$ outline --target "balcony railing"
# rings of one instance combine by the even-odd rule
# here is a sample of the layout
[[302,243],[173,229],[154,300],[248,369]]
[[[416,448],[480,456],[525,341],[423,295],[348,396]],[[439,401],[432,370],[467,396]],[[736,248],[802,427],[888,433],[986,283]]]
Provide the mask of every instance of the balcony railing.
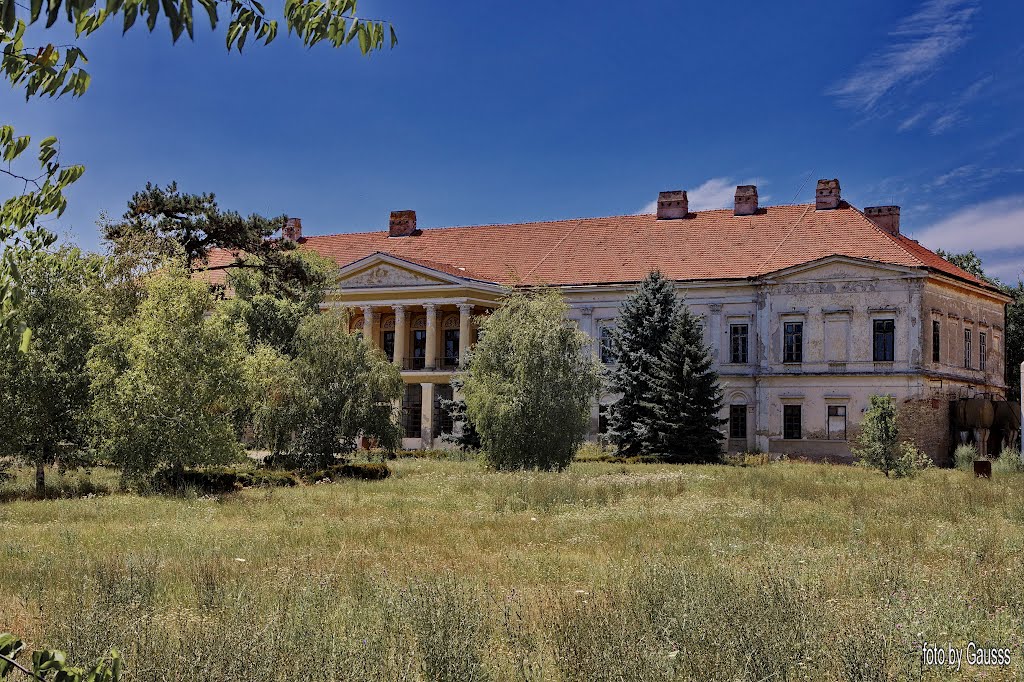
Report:
[[421,370],[425,368],[426,364],[426,357],[407,357],[403,359],[402,367],[406,370]]
[[[402,370],[422,370],[427,368],[426,357],[407,357],[403,359],[402,366]],[[444,370],[452,371],[458,368],[459,362],[458,357],[444,357],[438,359],[438,368]]]

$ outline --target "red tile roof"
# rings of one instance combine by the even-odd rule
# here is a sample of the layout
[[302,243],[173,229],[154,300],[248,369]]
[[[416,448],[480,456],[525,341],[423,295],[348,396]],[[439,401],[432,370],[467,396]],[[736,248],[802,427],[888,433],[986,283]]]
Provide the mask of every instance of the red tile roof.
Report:
[[[876,227],[859,211],[844,202],[833,210],[815,210],[814,204],[769,206],[750,216],[734,216],[732,210],[701,211],[677,220],[657,220],[654,214],[528,223],[423,229],[413,236],[391,238],[386,231],[313,236],[302,239],[302,245],[334,260],[342,267],[379,251],[457,276],[509,285],[557,285],[637,282],[655,268],[672,280],[747,279],[835,254],[940,272],[986,288],[991,287],[905,236],[894,236]],[[230,260],[230,254],[211,253],[211,266]]]

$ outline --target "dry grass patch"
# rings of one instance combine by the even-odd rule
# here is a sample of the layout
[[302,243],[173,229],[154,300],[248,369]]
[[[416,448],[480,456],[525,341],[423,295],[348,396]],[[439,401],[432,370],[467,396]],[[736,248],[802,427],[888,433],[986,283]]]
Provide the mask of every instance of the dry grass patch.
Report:
[[221,498],[160,498],[115,494],[92,498],[0,504],[0,623],[11,624],[35,644],[64,647],[78,660],[96,656],[113,645],[126,650],[130,680],[380,680],[960,679],[919,665],[920,641],[964,645],[968,640],[1015,648],[1014,666],[987,671],[986,679],[1017,679],[1021,674],[1024,582],[1024,473],[979,482],[961,471],[933,470],[914,480],[890,481],[873,472],[851,467],[784,463],[756,467],[666,466],[577,463],[564,473],[491,473],[476,463],[399,459],[389,480],[248,491]]

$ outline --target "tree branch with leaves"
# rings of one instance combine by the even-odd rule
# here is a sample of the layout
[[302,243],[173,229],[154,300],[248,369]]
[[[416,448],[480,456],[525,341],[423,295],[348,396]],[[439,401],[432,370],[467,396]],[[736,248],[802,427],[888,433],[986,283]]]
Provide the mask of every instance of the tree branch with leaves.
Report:
[[[92,78],[84,68],[88,58],[78,44],[60,45],[44,40],[33,46],[25,42],[32,29],[49,30],[61,21],[73,25],[76,41],[87,37],[110,21],[118,20],[124,33],[132,29],[140,19],[151,33],[163,19],[174,43],[185,33],[192,39],[195,25],[194,0],[109,0],[105,3],[87,0],[0,0],[0,71],[14,88],[23,90],[27,100],[36,97],[83,96]],[[84,166],[60,164],[57,138],[48,137],[40,143],[38,158],[42,172],[15,171],[13,164],[31,145],[31,138],[0,122],[0,153],[7,168],[0,168],[0,177],[17,190],[0,205],[0,245],[4,250],[0,263],[0,335],[18,335],[22,349],[30,342],[30,331],[17,326],[14,315],[23,300],[20,272],[26,259],[53,244],[56,238],[40,224],[42,219],[63,214],[67,206],[66,189],[83,175]],[[259,0],[197,0],[213,31],[221,24],[221,13],[226,14],[226,48],[241,51],[247,43],[269,44],[277,38],[282,21],[287,31],[309,47],[324,42],[336,48],[355,42],[364,56],[398,43],[394,27],[387,20],[363,18],[357,14],[357,0],[285,0],[280,16],[271,16]]]

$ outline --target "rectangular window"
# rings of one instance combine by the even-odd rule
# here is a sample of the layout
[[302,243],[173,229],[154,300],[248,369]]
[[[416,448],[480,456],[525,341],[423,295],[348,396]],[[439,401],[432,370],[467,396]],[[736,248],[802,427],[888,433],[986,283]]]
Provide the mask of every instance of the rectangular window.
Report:
[[784,348],[783,361],[786,363],[798,363],[802,362],[802,342],[803,322],[786,322],[784,325]]
[[969,369],[973,366],[971,362],[972,356],[972,330],[968,329],[964,329],[964,367]]
[[748,341],[749,329],[747,324],[732,324],[730,327],[730,345],[731,349],[730,362],[736,364],[746,364],[748,361]]
[[979,335],[979,369],[983,371],[986,370],[987,340],[987,333],[981,332]]
[[382,347],[389,361],[394,361],[395,331],[384,331],[382,334]]
[[603,364],[614,364],[616,360],[614,349],[613,330],[611,326],[602,326],[600,329],[600,359]]
[[444,330],[444,352],[442,360],[442,366],[446,368],[453,368],[458,366],[459,359],[458,355],[460,330],[454,329]]
[[744,403],[743,405],[731,405],[729,423],[730,438],[735,439],[747,439],[747,407]]
[[936,320],[933,320],[932,325],[932,357],[934,363],[939,363],[941,360],[941,328],[940,321]]
[[432,420],[433,432],[432,434],[434,438],[438,438],[445,434],[452,434],[455,426],[450,412],[446,407],[453,399],[453,389],[451,385],[441,384],[434,385],[434,402]]
[[403,437],[408,438],[421,438],[422,410],[422,386],[418,384],[406,384],[402,404],[402,425]]
[[873,320],[873,360],[876,362],[894,362],[894,357],[895,325],[894,320],[891,319]]
[[847,440],[847,407],[844,405],[827,406],[827,417],[829,438],[833,440]]
[[414,330],[413,333],[412,353],[405,364],[407,369],[423,369],[425,366],[427,331],[423,330]]
[[802,439],[802,405],[783,405],[783,438],[789,440]]

